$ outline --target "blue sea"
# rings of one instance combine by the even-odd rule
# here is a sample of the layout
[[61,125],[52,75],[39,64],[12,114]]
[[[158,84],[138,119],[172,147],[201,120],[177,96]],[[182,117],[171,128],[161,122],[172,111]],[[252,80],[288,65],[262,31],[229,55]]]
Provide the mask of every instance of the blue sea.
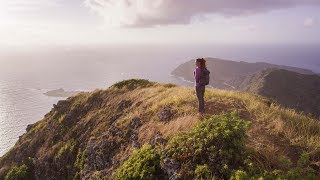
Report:
[[49,97],[44,95],[45,92],[61,88],[70,91],[91,91],[95,89],[104,89],[118,81],[131,78],[144,78],[154,81],[176,83],[182,85],[186,85],[185,83],[170,75],[173,69],[182,63],[198,57],[213,57],[238,61],[257,62],[267,62],[271,63],[305,68],[313,70],[315,72],[320,73],[320,46],[316,45],[191,45],[152,45],[122,46],[61,47],[50,47],[28,48],[14,47],[0,49],[0,156],[4,155],[13,146],[20,136],[24,133],[28,124],[34,123],[42,119],[45,114],[54,106],[52,105],[65,98]]

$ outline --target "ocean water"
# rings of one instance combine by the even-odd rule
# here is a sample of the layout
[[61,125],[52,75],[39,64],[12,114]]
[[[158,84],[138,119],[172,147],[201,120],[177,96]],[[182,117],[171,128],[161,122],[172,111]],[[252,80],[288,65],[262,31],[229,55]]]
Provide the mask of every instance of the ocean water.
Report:
[[174,83],[182,85],[189,85],[170,75],[171,71],[180,64],[196,57],[214,57],[239,61],[256,62],[267,62],[277,64],[288,65],[310,69],[320,74],[320,57],[319,46],[270,46],[250,46],[204,45],[194,46],[180,45],[144,46],[140,46],[116,46],[82,47],[73,48],[67,47],[45,47],[34,49],[18,49],[0,50],[0,157],[4,154],[13,146],[20,136],[24,133],[28,124],[34,123],[42,119],[45,114],[51,110],[52,105],[65,98],[50,97],[43,95],[46,91],[62,88],[69,90],[91,91],[95,89],[104,89],[118,81],[133,78],[145,78],[153,81]]

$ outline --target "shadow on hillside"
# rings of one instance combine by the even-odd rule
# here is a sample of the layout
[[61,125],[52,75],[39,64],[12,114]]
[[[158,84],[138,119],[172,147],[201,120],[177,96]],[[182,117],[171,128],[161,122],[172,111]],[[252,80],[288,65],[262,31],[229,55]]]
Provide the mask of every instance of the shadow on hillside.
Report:
[[205,101],[206,112],[205,114],[209,116],[214,115],[218,115],[225,112],[227,113],[236,110],[238,111],[240,118],[244,119],[245,120],[252,120],[252,116],[251,115],[246,109],[243,103],[239,101],[237,103],[237,101],[230,103],[215,101],[207,101],[206,103]]

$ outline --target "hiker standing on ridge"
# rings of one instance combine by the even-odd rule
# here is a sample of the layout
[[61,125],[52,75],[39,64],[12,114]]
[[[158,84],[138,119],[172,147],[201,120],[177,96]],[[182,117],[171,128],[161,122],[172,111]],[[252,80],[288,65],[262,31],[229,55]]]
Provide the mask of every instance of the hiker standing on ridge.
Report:
[[198,100],[198,110],[201,114],[205,112],[204,96],[205,90],[205,86],[209,84],[209,76],[210,72],[207,70],[206,65],[206,60],[202,58],[198,58],[197,60],[196,58],[196,67],[194,71],[195,85],[196,89],[196,93]]

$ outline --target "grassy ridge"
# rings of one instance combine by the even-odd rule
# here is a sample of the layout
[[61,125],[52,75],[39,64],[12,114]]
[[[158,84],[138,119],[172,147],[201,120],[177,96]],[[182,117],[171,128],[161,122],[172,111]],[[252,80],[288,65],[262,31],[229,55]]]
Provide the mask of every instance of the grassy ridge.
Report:
[[[168,142],[163,148],[169,148],[172,141],[186,136],[185,134],[200,123],[200,127],[203,119],[212,120],[212,116],[218,116],[236,111],[239,118],[251,124],[244,132],[246,137],[243,141],[246,149],[252,152],[249,159],[255,165],[255,169],[246,169],[244,165],[229,170],[225,174],[214,168],[211,164],[203,163],[198,164],[194,161],[185,161],[186,164],[191,163],[193,169],[185,172],[192,172],[192,176],[203,177],[209,174],[221,177],[247,177],[254,176],[253,172],[268,172],[264,176],[273,175],[304,174],[295,170],[297,168],[318,170],[320,159],[320,122],[305,115],[282,107],[262,97],[240,92],[207,89],[205,95],[207,112],[204,116],[197,113],[197,102],[194,89],[189,87],[180,87],[170,84],[161,84],[144,80],[127,80],[116,84],[105,90],[97,90],[91,93],[82,93],[60,103],[28,132],[22,136],[13,149],[0,159],[0,178],[5,176],[13,167],[20,167],[28,161],[29,157],[44,162],[50,162],[47,167],[40,164],[34,164],[34,170],[48,173],[43,176],[54,176],[62,178],[82,178],[86,176],[87,178],[110,177],[120,166],[125,164],[126,160],[134,162],[135,158],[131,156],[134,152],[150,142],[159,134]],[[165,107],[171,107],[173,114],[168,121],[159,121],[159,113]],[[146,162],[159,157],[156,155],[145,158],[141,157]],[[152,150],[151,154],[165,152],[156,150],[152,148],[143,151]],[[47,169],[59,169],[59,173],[52,171],[44,171]],[[139,125],[134,124],[134,119],[140,121]],[[154,168],[160,167],[155,164]],[[197,131],[202,132],[201,128]]]

